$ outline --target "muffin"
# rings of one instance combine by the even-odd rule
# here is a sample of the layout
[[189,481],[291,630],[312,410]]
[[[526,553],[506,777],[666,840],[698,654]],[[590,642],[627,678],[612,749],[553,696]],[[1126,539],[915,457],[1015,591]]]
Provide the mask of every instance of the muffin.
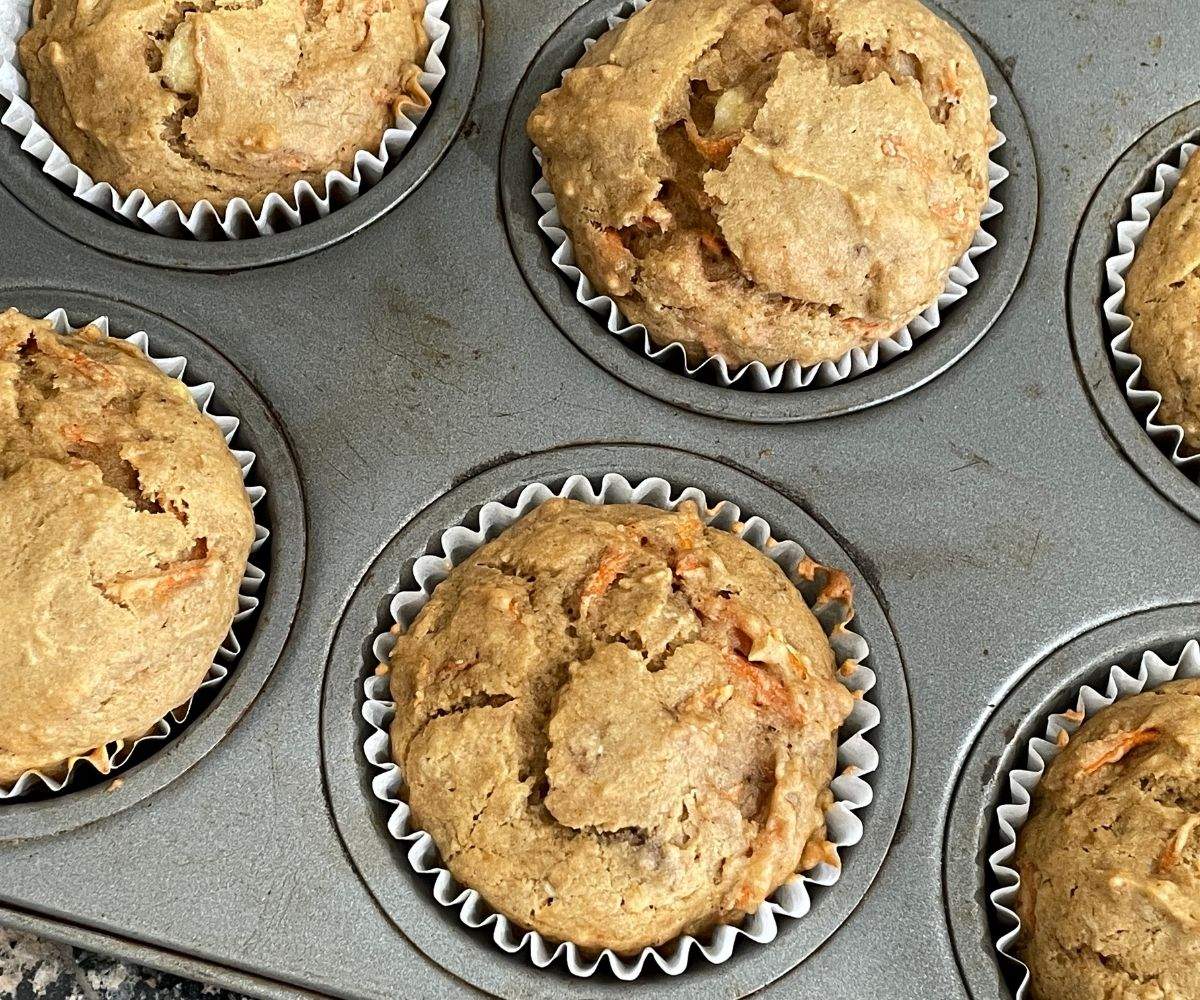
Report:
[[613,297],[628,320],[645,325],[656,344],[681,343],[691,361],[721,354],[729,364],[826,361],[895,333],[939,296],[950,268],[970,246],[988,196],[988,151],[994,138],[986,83],[971,49],[955,31],[915,0],[656,0],[599,40],[556,89],[543,96],[527,123],[580,267],[598,291]]
[[1200,450],[1200,332],[1196,328],[1196,317],[1200,312],[1200,281],[1196,272],[1196,260],[1200,252],[1200,156],[1191,157],[1174,192],[1150,226],[1128,272],[1124,312],[1132,319],[1131,348],[1142,361],[1145,381],[1163,397],[1158,421],[1182,426],[1186,443],[1193,450]]
[[624,955],[743,917],[795,873],[834,857],[823,833],[839,728],[854,700],[834,676],[835,658],[821,626],[781,569],[758,550],[729,533],[704,526],[693,506],[671,512],[639,505],[596,506],[554,499],[537,508],[454,568],[395,646],[388,662],[396,713],[391,732],[392,753],[404,776],[414,825],[430,833],[450,873],[518,925],[592,951],[609,948]]
[[1019,955],[1030,968],[1034,1000],[1169,1000],[1200,997],[1200,829],[1200,680],[1182,680],[1118,701],[1095,715],[1073,737],[1049,767],[1035,790],[1029,819],[1019,833],[1015,863],[1021,879],[1017,908],[1022,927]]
[[49,323],[10,310],[0,315],[0,607],[0,785],[10,784],[28,769],[61,777],[71,758],[93,752],[102,765],[104,743],[140,737],[169,711],[187,702],[205,675],[238,607],[238,590],[255,530],[239,467],[214,422],[198,410],[185,386],[162,373],[135,348],[89,327],[74,336],[59,336]]
[[306,179],[320,193],[329,170],[350,171],[357,150],[375,150],[402,108],[428,106],[418,78],[429,46],[423,27],[424,0],[260,0],[251,4],[222,0],[204,0],[192,9],[169,0],[102,0],[85,6],[64,0],[34,0],[30,28],[18,47],[32,105],[44,126],[80,169],[126,196],[138,188],[156,202],[171,199],[187,212],[204,199],[221,211],[235,197],[245,198],[256,211],[271,191],[290,196],[295,183]]

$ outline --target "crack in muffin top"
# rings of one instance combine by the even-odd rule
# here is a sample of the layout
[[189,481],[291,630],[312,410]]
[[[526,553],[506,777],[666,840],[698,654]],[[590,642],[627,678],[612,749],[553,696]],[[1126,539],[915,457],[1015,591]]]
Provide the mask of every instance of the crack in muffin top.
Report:
[[692,361],[719,354],[730,364],[828,361],[896,332],[942,293],[949,269],[970,246],[988,196],[988,151],[994,139],[986,82],[971,49],[953,29],[915,0],[656,0],[601,38],[554,91],[544,95],[527,122],[580,266],[598,290],[615,298],[628,320],[645,325],[656,344],[681,343]]
[[[839,729],[854,700],[835,676],[835,656],[816,617],[775,562],[735,535],[704,525],[690,504],[672,512],[639,505],[596,506],[551,499],[451,570],[406,633],[399,635],[387,665],[397,709],[391,733],[393,755],[404,775],[414,823],[431,834],[449,871],[517,924],[582,947],[630,953],[749,914],[795,873],[836,857],[823,837]],[[836,574],[840,597],[849,605],[849,581]]]
[[11,310],[0,314],[0,604],[5,608],[0,634],[0,781],[5,785],[31,769],[59,775],[69,757],[87,754],[111,741],[141,737],[169,711],[187,702],[202,680],[237,610],[239,586],[254,536],[254,521],[239,467],[216,424],[198,409],[184,384],[162,373],[135,346],[106,337],[95,326],[61,337],[50,323]]
[[290,199],[295,183],[306,179],[321,194],[327,172],[350,172],[357,150],[377,151],[382,135],[404,108],[429,106],[419,80],[428,45],[423,25],[424,0],[94,0],[35,0],[31,26],[19,43],[23,71],[30,84],[30,100],[43,124],[76,165],[126,196],[138,188],[155,201],[174,200],[186,213],[204,199],[221,211],[233,197],[243,197],[256,211],[271,191]]

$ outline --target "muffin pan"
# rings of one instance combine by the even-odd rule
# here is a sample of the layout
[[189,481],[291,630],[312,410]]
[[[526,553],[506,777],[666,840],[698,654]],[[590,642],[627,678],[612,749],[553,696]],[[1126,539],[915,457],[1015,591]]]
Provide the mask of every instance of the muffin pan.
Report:
[[14,807],[0,811],[0,841],[49,835],[83,825],[126,809],[176,778],[212,749],[253,703],[277,661],[297,605],[304,568],[305,534],[302,493],[297,471],[276,420],[244,378],[220,354],[195,335],[149,312],[99,297],[46,289],[1,288],[5,308],[13,305],[29,315],[40,316],[62,307],[73,324],[81,325],[101,315],[108,316],[112,335],[124,337],[140,330],[154,330],[152,349],[157,356],[187,357],[187,383],[214,382],[213,411],[237,415],[240,422],[236,440],[258,455],[247,482],[267,487],[267,495],[256,510],[256,519],[273,534],[251,559],[266,572],[259,609],[235,629],[243,648],[224,682],[209,693],[199,692],[187,722],[166,743],[150,742],[109,777],[98,776],[92,768],[82,767],[63,794],[49,794],[43,787],[5,803]]
[[[1126,456],[1166,498],[1200,520],[1200,491],[1193,481],[1145,431],[1144,414],[1134,413],[1120,379],[1105,377],[1112,369],[1111,332],[1102,314],[1098,322],[1090,305],[1110,294],[1102,262],[1117,252],[1115,222],[1128,217],[1131,196],[1152,189],[1155,169],[1162,162],[1177,163],[1179,147],[1186,141],[1194,141],[1200,129],[1200,105],[1190,105],[1150,129],[1120,157],[1095,193],[1079,233],[1072,257],[1070,282],[1071,330],[1077,358],[1091,397],[1104,422]],[[1098,254],[1101,266],[1097,268],[1091,255]]]
[[[946,833],[945,866],[947,910],[957,953],[974,1000],[999,1000],[1013,996],[1021,980],[1022,969],[1013,959],[997,959],[994,941],[1002,931],[994,908],[982,905],[976,884],[980,868],[1001,844],[996,819],[996,804],[1012,801],[1007,779],[1011,770],[1026,766],[1026,752],[1030,739],[1044,735],[1047,717],[1075,706],[1078,690],[1086,684],[1104,692],[1110,669],[1115,663],[1136,674],[1143,652],[1151,650],[1173,665],[1189,640],[1196,638],[1199,607],[1193,604],[1151,610],[1110,622],[1070,641],[1047,657],[1005,700],[990,719],[971,750],[959,781]],[[986,892],[999,887],[989,871]]]
[[110,215],[75,198],[70,190],[43,174],[43,164],[21,149],[21,136],[9,128],[0,128],[0,160],[4,165],[0,182],[13,197],[56,229],[107,254],[161,267],[221,271],[259,266],[299,257],[344,239],[390,211],[430,174],[462,127],[478,78],[481,55],[483,18],[479,0],[457,0],[448,5],[444,18],[449,24],[454,41],[442,55],[448,73],[422,126],[399,161],[379,182],[327,216],[266,238],[209,241],[163,236]]
[[[649,979],[653,995],[684,996],[698,988],[718,990],[731,965],[738,965],[738,981],[761,989],[821,944],[861,899],[885,855],[903,803],[911,749],[907,689],[899,653],[881,605],[843,548],[797,505],[746,474],[684,451],[643,445],[617,444],[570,447],[502,464],[462,484],[421,512],[383,549],[345,610],[326,670],[322,712],[323,762],[334,818],[352,861],[378,902],[412,942],[459,977],[483,990],[504,995],[522,985],[515,995],[535,994],[540,981],[573,982],[558,962],[541,971],[525,960],[499,951],[487,930],[467,932],[451,909],[436,904],[427,880],[417,877],[403,856],[407,847],[390,836],[386,828],[387,809],[369,790],[375,772],[360,750],[369,730],[361,715],[363,681],[376,664],[370,641],[392,623],[386,607],[393,593],[412,584],[411,565],[449,525],[468,522],[481,504],[496,498],[510,503],[523,485],[541,481],[556,487],[571,474],[586,475],[595,485],[608,472],[619,472],[634,481],[657,475],[676,487],[701,486],[712,502],[725,498],[739,505],[744,517],[763,516],[779,538],[801,539],[808,554],[818,562],[847,570],[855,587],[855,631],[871,639],[870,663],[878,680],[868,698],[881,709],[881,723],[865,737],[880,753],[881,767],[869,777],[875,800],[859,814],[866,830],[863,841],[846,849],[844,874],[833,887],[812,887],[813,909],[802,919],[779,919],[780,935],[768,945],[740,942],[731,961],[715,966],[695,956],[685,973],[675,978],[644,972],[637,985]],[[574,982],[589,995],[614,994],[630,986],[608,973]]]
[[664,371],[614,340],[577,305],[538,233],[523,112],[619,0],[532,0],[522,4],[455,0],[447,75],[435,111],[395,172],[352,205],[292,233],[234,244],[191,244],[135,232],[74,203],[5,139],[0,146],[0,305],[112,317],[117,330],[142,328],[217,384],[222,405],[254,436],[271,509],[271,582],[249,651],[220,697],[179,739],[112,783],[41,802],[0,804],[0,921],[266,997],[589,996],[624,988],[602,975],[582,981],[505,955],[437,906],[388,843],[367,791],[357,696],[372,637],[407,564],[451,521],[531,480],[613,471],[695,484],[761,515],[857,580],[859,624],[873,650],[881,759],[862,842],[847,851],[844,876],[771,943],[740,948],[720,967],[695,963],[677,978],[649,973],[635,987],[646,994],[1012,999],[993,946],[982,851],[1003,765],[1019,738],[1088,673],[1131,653],[1200,636],[1200,588],[1194,570],[1200,491],[1146,440],[1113,375],[1101,320],[1102,266],[1127,195],[1171,145],[1200,132],[1191,55],[1200,44],[1200,25],[1179,5],[1097,4],[1045,0],[1032,18],[1017,4],[946,0],[941,8],[972,34],[1009,139],[998,248],[980,259],[981,279],[938,330],[896,363],[831,389],[771,394],[728,391]]
[[530,194],[540,175],[524,125],[542,93],[558,85],[562,71],[582,56],[585,40],[603,35],[609,13],[629,14],[630,7],[590,0],[567,19],[538,52],[520,84],[505,127],[500,164],[500,186],[506,226],[515,257],[532,291],[559,329],[598,364],[623,381],[666,402],[694,412],[751,421],[780,422],[818,419],[870,407],[915,389],[954,364],[984,335],[1017,287],[1032,244],[1038,194],[1030,137],[1019,104],[997,64],[976,44],[976,52],[997,102],[991,114],[1008,141],[991,155],[994,160],[1025,180],[1010,187],[1007,180],[994,191],[1005,211],[985,224],[999,245],[974,261],[981,275],[963,300],[944,311],[941,325],[928,337],[934,349],[909,353],[876,369],[871,375],[811,391],[758,391],[746,388],[744,378],[729,390],[704,377],[683,377],[681,362],[671,362],[679,373],[649,362],[641,353],[609,332],[602,318],[580,305],[570,283],[551,261],[552,248],[537,223],[543,212]]

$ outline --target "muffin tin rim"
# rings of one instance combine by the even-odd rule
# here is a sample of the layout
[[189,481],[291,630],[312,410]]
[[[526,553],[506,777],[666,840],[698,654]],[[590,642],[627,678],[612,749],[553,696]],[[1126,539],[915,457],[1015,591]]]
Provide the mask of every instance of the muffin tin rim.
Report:
[[551,323],[596,365],[642,393],[694,413],[753,423],[781,423],[825,419],[873,407],[912,392],[946,372],[978,343],[1007,307],[1027,267],[1036,230],[1040,204],[1040,178],[1031,134],[1020,102],[992,53],[961,21],[932,0],[926,3],[972,43],[997,102],[992,114],[1002,117],[1007,143],[993,154],[1011,171],[1001,200],[1005,210],[990,224],[999,244],[981,259],[979,280],[964,299],[948,310],[939,327],[902,356],[859,377],[817,389],[760,392],[725,388],[666,370],[625,345],[575,300],[574,291],[550,261],[550,249],[536,222],[540,214],[530,192],[536,176],[531,143],[525,133],[525,121],[542,92],[558,84],[561,70],[573,64],[582,50],[583,39],[603,32],[605,16],[623,7],[622,0],[587,0],[554,29],[528,64],[509,105],[501,144],[498,186],[509,247],[527,286]]
[[1200,141],[1200,100],[1178,110],[1152,126],[1116,158],[1093,193],[1085,209],[1072,244],[1066,284],[1069,332],[1077,370],[1091,405],[1101,421],[1117,451],[1163,498],[1200,522],[1200,486],[1188,478],[1152,440],[1132,408],[1114,366],[1110,345],[1112,338],[1105,319],[1103,304],[1109,293],[1104,267],[1116,244],[1116,223],[1127,216],[1131,196],[1148,188],[1158,164],[1168,159],[1187,141]]
[[1135,663],[1147,649],[1173,660],[1189,639],[1200,638],[1200,603],[1175,603],[1127,611],[1082,630],[1016,673],[1019,678],[999,699],[976,732],[955,777],[940,845],[943,904],[954,956],[963,983],[973,1000],[1013,1000],[1016,970],[1006,968],[996,947],[996,921],[988,895],[993,886],[987,860],[996,845],[995,810],[1006,788],[1009,772],[1018,765],[1031,737],[1042,733],[1049,714],[1074,706],[1074,696],[1084,683],[1102,686],[1112,663]]
[[120,772],[118,792],[104,779],[86,788],[32,801],[16,800],[0,804],[0,842],[54,835],[113,816],[166,787],[211,752],[252,707],[282,657],[300,601],[305,574],[307,520],[303,490],[291,448],[275,414],[240,370],[204,338],[160,315],[127,302],[83,292],[21,286],[0,286],[0,307],[14,306],[31,315],[62,307],[76,323],[107,314],[115,335],[146,329],[156,347],[187,358],[191,375],[214,383],[218,409],[240,419],[239,431],[249,438],[258,457],[253,470],[267,487],[266,505],[271,532],[268,566],[255,626],[245,636],[243,652],[214,697],[182,730],[141,762]]
[[[402,156],[378,183],[327,216],[282,233],[239,240],[203,241],[168,237],[109,217],[76,199],[70,191],[40,170],[40,163],[21,148],[20,139],[11,129],[0,129],[0,184],[40,221],[76,241],[108,255],[147,266],[199,272],[226,272],[276,264],[306,256],[342,241],[385,216],[407,198],[432,174],[461,132],[471,108],[481,74],[484,26],[482,0],[453,0],[444,14],[452,29],[442,56],[448,71],[435,96],[433,106]],[[0,99],[0,111],[9,105]]]
[[[815,899],[813,910],[803,921],[792,921],[771,944],[742,949],[726,963],[706,968],[696,965],[677,978],[653,975],[639,980],[639,989],[661,996],[687,995],[698,983],[736,983],[740,996],[761,988],[797,967],[835,933],[867,895],[892,844],[908,791],[912,752],[911,709],[903,657],[884,606],[861,570],[823,523],[775,487],[729,465],[676,448],[637,443],[614,442],[553,448],[489,467],[432,500],[399,529],[367,567],[340,616],[323,679],[319,724],[324,792],[341,843],[357,876],[396,930],[445,971],[475,987],[508,996],[513,989],[572,983],[567,976],[506,956],[447,916],[399,857],[370,792],[371,769],[360,751],[366,728],[359,714],[362,680],[375,663],[370,648],[399,580],[406,578],[414,558],[427,550],[449,524],[471,519],[481,503],[513,494],[527,481],[555,482],[575,472],[597,479],[606,472],[620,472],[628,478],[660,475],[677,486],[698,485],[713,499],[729,498],[747,514],[764,516],[780,536],[796,538],[817,560],[846,570],[856,586],[856,629],[870,641],[882,719],[871,738],[883,760],[872,781],[876,799],[863,813],[865,830],[862,841],[847,856],[846,875]],[[617,980],[596,976],[586,982],[588,992],[609,994],[626,986]],[[358,663],[352,674],[334,667],[349,661]]]

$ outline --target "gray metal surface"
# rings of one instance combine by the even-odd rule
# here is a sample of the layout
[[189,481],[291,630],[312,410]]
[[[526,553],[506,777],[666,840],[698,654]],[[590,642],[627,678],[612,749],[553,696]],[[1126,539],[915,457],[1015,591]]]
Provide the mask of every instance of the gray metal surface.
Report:
[[[112,312],[111,300],[152,313],[211,346],[260,396],[286,433],[303,488],[304,573],[299,605],[279,660],[252,707],[210,730],[213,745],[134,805],[61,834],[0,842],[0,920],[263,996],[420,997],[477,994],[469,979],[511,996],[591,995],[605,990],[555,974],[533,974],[431,913],[413,885],[409,906],[395,886],[376,899],[354,865],[366,848],[333,815],[360,790],[348,787],[346,698],[326,697],[364,669],[363,648],[336,631],[392,586],[412,539],[388,545],[404,526],[459,483],[469,492],[505,478],[505,470],[475,475],[516,457],[589,442],[653,444],[722,462],[721,482],[799,509],[797,532],[812,518],[846,554],[894,631],[906,682],[880,691],[879,706],[894,727],[911,711],[912,768],[906,791],[886,791],[868,819],[868,843],[847,855],[846,885],[871,882],[860,902],[829,894],[841,925],[804,958],[793,927],[771,945],[742,948],[722,970],[694,978],[702,995],[820,996],[834,1000],[1007,996],[978,924],[955,954],[946,907],[978,904],[984,888],[977,837],[946,827],[960,772],[995,709],[1027,674],[1041,691],[1066,678],[1048,655],[1079,635],[1141,609],[1197,602],[1195,488],[1170,468],[1142,474],[1095,411],[1112,370],[1097,360],[1100,314],[1095,281],[1107,243],[1091,218],[1080,239],[1069,306],[1069,256],[1094,195],[1103,219],[1141,172],[1136,164],[1096,194],[1113,165],[1155,125],[1191,104],[1200,26],[1189,5],[1166,0],[945,0],[1008,79],[1036,153],[1000,192],[1006,205],[1036,197],[1039,209],[1030,258],[997,250],[979,261],[1017,289],[989,332],[957,363],[914,391],[869,409],[815,422],[763,424],[700,416],[629,387],[636,356],[613,378],[555,325],[525,279],[506,230],[531,227],[536,206],[500,196],[505,122],[523,76],[541,48],[578,5],[572,0],[484,1],[482,71],[466,123],[435,168],[403,201],[351,237],[276,266],[220,274],[128,263],[123,242],[88,240],[89,226],[19,192],[20,150],[0,142],[0,302],[66,299]],[[888,841],[891,803],[903,812],[873,882],[875,844]],[[1161,135],[1133,155],[1154,159],[1176,136]],[[651,976],[639,993],[671,992],[678,984]],[[4,805],[0,824],[22,824],[24,807]],[[886,752],[879,781],[906,764]],[[1123,418],[1110,397],[1105,412],[1110,426]],[[937,351],[937,332],[913,352]]]

